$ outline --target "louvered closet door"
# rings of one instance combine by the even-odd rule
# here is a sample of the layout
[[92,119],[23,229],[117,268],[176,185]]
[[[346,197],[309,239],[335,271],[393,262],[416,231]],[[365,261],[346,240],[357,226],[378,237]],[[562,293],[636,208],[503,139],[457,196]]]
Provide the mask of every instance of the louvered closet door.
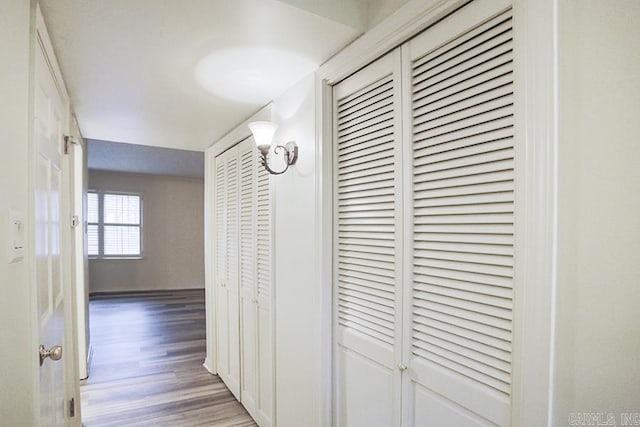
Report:
[[407,214],[413,228],[412,279],[406,292],[408,324],[405,330],[405,351],[409,359],[407,375],[404,379],[408,425],[420,426],[510,424],[514,218],[513,63],[512,21],[508,3],[490,0],[470,3],[409,43],[406,76],[410,83],[404,97],[409,106],[412,151],[412,213]]
[[216,181],[215,185],[214,208],[216,246],[216,312],[217,334],[217,372],[236,398],[240,399],[240,345],[238,275],[239,262],[238,255],[239,167],[238,148],[234,147],[216,157],[215,164]]
[[397,50],[334,86],[334,136],[335,146],[334,197],[335,271],[334,286],[334,306],[336,347],[336,388],[337,426],[394,426],[400,423],[400,375],[397,367],[400,360],[401,264],[402,233],[399,226],[401,203],[401,176],[399,161],[401,156],[400,90],[399,80],[400,54]]
[[256,411],[256,400],[258,392],[257,357],[257,297],[256,220],[256,190],[257,152],[253,139],[249,138],[238,144],[240,167],[239,203],[240,284],[241,352],[241,401],[250,414],[255,417]]
[[[258,394],[256,400],[257,414],[255,418],[261,427],[272,425],[273,403],[273,346],[272,323],[272,260],[271,255],[273,251],[271,186],[270,175],[263,167],[259,167],[256,159],[257,174],[256,219],[257,237],[255,241],[257,249],[257,297],[258,319],[258,336],[256,356],[258,360]],[[254,148],[254,158],[257,158],[257,150]]]

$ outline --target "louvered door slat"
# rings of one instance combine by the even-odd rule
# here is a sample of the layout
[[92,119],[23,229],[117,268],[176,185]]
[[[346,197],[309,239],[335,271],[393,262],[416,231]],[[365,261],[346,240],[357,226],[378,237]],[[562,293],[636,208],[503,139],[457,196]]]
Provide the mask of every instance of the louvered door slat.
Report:
[[[361,103],[352,106],[341,111],[340,114],[339,124],[345,124],[345,123],[361,116],[389,105],[393,102],[392,99],[393,94],[388,90],[391,86],[389,84],[384,87],[381,87],[379,93],[365,100],[361,100]],[[366,106],[362,106],[363,102]]]
[[388,94],[393,88],[392,75],[388,75],[381,78],[372,84],[362,88],[358,91],[354,93],[341,98],[339,105],[336,107],[339,114],[338,119],[338,124],[343,116],[348,115],[354,109],[361,109],[363,104],[367,104],[369,105],[378,101],[376,97],[383,93]]
[[449,287],[436,286],[431,284],[421,284],[416,286],[416,291],[457,299],[463,301],[468,301],[509,310],[512,309],[511,297],[502,297],[487,293],[477,292],[477,290],[462,290]]
[[456,345],[479,353],[483,355],[493,357],[504,362],[509,362],[511,355],[511,351],[496,347],[485,343],[485,337],[476,340],[467,338],[468,331],[457,331],[460,333],[453,333],[449,330],[441,330],[436,327],[432,327],[420,324],[416,324],[414,327],[416,332],[424,335],[433,337],[442,341],[443,342],[449,342]]
[[[378,307],[383,312],[390,314],[394,314],[394,307],[388,300],[370,292],[366,292],[368,290],[353,284],[353,286],[345,286],[338,292],[344,296],[345,300],[354,299],[352,300],[360,301],[364,304]],[[366,298],[363,298],[363,293],[366,294]]]
[[373,146],[394,140],[393,130],[393,126],[387,126],[376,131],[370,132],[360,137],[343,141],[338,151],[338,155],[342,155],[365,148],[369,146]]
[[373,104],[368,104],[360,110],[355,110],[350,116],[342,116],[339,125],[342,132],[350,132],[351,130],[365,127],[373,122],[379,122],[381,116],[387,117],[393,113],[392,96],[392,92],[383,94],[387,97],[383,102],[377,102]]
[[469,292],[480,295],[486,295],[497,298],[506,299],[512,299],[513,293],[512,288],[502,287],[498,287],[494,285],[455,279],[439,276],[416,273],[415,278],[415,285],[416,289],[422,289],[423,286],[429,287],[429,286],[438,288],[442,293],[445,289],[456,290],[460,290],[464,292]]
[[480,253],[476,251],[469,253],[448,251],[441,247],[438,247],[434,250],[425,250],[415,249],[415,257],[435,259],[442,259],[464,261],[486,265],[513,266],[513,257],[506,255],[491,255]]
[[512,352],[512,347],[511,342],[497,337],[489,336],[479,332],[458,325],[454,325],[450,322],[446,321],[439,317],[437,313],[434,313],[430,316],[426,315],[420,319],[416,319],[413,326],[416,330],[425,331],[431,331],[432,334],[439,336],[446,334],[452,339],[462,339],[476,342],[483,348],[493,348],[501,352],[500,354],[504,356]]
[[451,115],[458,113],[463,113],[467,110],[504,97],[512,97],[513,89],[513,84],[509,82],[496,87],[494,82],[487,82],[484,91],[480,91],[472,96],[466,98],[460,94],[455,97],[451,97],[416,108],[413,114],[421,120],[433,120],[441,118],[446,118]]
[[216,284],[221,280],[225,280],[226,272],[226,264],[225,260],[226,254],[226,242],[225,207],[226,197],[225,193],[226,189],[226,166],[223,162],[216,161],[215,209],[216,244]]
[[[513,50],[511,14],[508,10],[424,54],[413,55],[411,63],[413,187],[413,264],[411,352],[417,381],[466,408],[498,423],[503,423],[502,415],[496,416],[477,403],[484,400],[503,403],[510,396],[513,274],[514,214]],[[428,381],[435,370],[457,384],[474,383],[474,391],[462,396]],[[428,43],[426,36],[415,45]]]
[[503,63],[493,68],[489,68],[468,77],[467,79],[453,82],[441,82],[436,87],[431,87],[427,85],[420,91],[414,93],[414,110],[427,104],[438,101],[442,101],[448,98],[454,97],[464,91],[465,98],[481,93],[487,88],[494,88],[513,81],[511,76],[513,68],[512,61],[505,59]]
[[[238,191],[238,163],[236,158],[231,158],[227,164],[227,187],[226,198],[227,220],[226,226],[227,240],[227,251],[228,257],[232,257],[237,258],[237,249],[238,241],[237,234],[238,230],[237,225],[237,215],[238,209],[237,205]],[[237,263],[229,261],[226,266],[228,280],[233,282],[237,275]]]
[[503,170],[501,169],[495,170],[495,166],[493,171],[485,173],[470,175],[457,176],[444,179],[430,180],[419,182],[414,184],[414,189],[418,191],[440,189],[451,187],[471,185],[478,183],[484,184],[513,180],[514,176],[514,171],[510,169]]
[[347,152],[339,153],[339,160],[345,162],[364,156],[386,151],[392,148],[393,140],[391,136],[386,140],[376,140],[361,144],[355,147],[351,150]]
[[[418,134],[420,139],[425,139],[440,136],[449,135],[455,137],[457,132],[470,128],[477,132],[476,126],[512,116],[513,112],[512,105],[508,102],[500,102],[498,108],[492,105],[487,105],[484,111],[448,123],[442,124],[437,120],[433,121],[422,121],[418,124],[418,119],[414,125],[414,133]],[[478,132],[472,133],[477,135]]]
[[[488,100],[478,100],[474,99],[467,103],[456,106],[460,109],[453,109],[446,111],[438,111],[427,114],[420,114],[414,123],[416,127],[424,124],[428,124],[428,129],[436,129],[443,130],[444,126],[456,123],[460,124],[463,120],[467,120],[480,114],[485,114],[490,111],[512,105],[514,101],[513,94],[506,94],[502,96],[492,98]],[[472,101],[474,104],[470,105]]]
[[257,181],[258,186],[257,199],[257,259],[259,268],[257,280],[258,288],[258,294],[267,298],[271,292],[271,217],[270,194],[270,186],[269,173],[263,168],[258,168]]
[[255,247],[254,205],[255,185],[253,177],[255,166],[255,157],[253,147],[249,146],[250,149],[241,150],[240,155],[240,245],[240,284],[242,288],[250,288],[249,292],[255,292],[255,268],[256,264]]
[[477,362],[472,358],[463,356],[434,345],[427,344],[428,340],[421,342],[415,349],[415,354],[440,365],[445,368],[484,384],[486,386],[491,387],[503,393],[507,393],[509,389],[508,381],[509,375],[489,366],[483,365]]
[[474,318],[468,318],[468,316],[464,316],[464,312],[456,312],[451,310],[446,306],[434,306],[429,309],[415,306],[413,311],[414,317],[413,322],[428,325],[433,324],[434,320],[439,321],[453,328],[458,328],[473,331],[483,336],[495,338],[511,345],[511,330],[490,325],[485,324]]
[[495,18],[464,33],[450,43],[445,44],[414,60],[412,74],[414,77],[420,74],[426,69],[432,69],[440,64],[444,63],[452,58],[464,57],[465,53],[470,51],[478,46],[490,46],[497,43],[491,43],[491,39],[501,34],[511,31],[511,12],[508,11]]
[[[421,96],[434,94],[468,80],[482,76],[493,75],[495,71],[500,75],[500,70],[504,69],[504,65],[513,62],[512,51],[513,47],[510,40],[507,42],[488,50],[466,62],[452,63],[450,68],[430,78],[415,78],[415,82],[414,91],[421,93]],[[509,33],[505,37],[511,37]]]

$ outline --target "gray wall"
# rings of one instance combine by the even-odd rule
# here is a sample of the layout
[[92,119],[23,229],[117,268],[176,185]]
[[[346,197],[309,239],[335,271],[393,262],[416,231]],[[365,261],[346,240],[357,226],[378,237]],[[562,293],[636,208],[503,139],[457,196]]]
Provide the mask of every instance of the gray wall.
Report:
[[204,184],[203,179],[89,170],[89,189],[93,190],[131,192],[140,193],[143,197],[143,249],[144,255],[142,259],[92,259],[89,263],[89,288],[91,293],[100,292],[153,290],[204,288]]

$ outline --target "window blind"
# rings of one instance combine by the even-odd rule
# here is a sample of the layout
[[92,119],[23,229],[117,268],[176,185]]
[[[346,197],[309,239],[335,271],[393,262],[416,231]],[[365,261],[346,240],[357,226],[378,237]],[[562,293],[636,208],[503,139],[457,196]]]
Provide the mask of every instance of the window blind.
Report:
[[87,233],[88,256],[98,256],[100,243],[99,234],[99,194],[94,192],[89,192],[87,196],[87,220],[88,224]]
[[87,232],[88,256],[140,256],[142,252],[142,215],[142,200],[139,195],[135,195],[89,192],[87,198],[87,217],[88,223]]

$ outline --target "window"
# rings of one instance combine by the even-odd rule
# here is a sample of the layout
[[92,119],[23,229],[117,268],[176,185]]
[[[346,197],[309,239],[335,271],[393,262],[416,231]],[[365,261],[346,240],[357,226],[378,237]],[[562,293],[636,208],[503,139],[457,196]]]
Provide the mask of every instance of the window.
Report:
[[142,198],[138,195],[95,192],[88,192],[88,227],[87,231],[88,253],[89,257],[138,257],[142,255]]

